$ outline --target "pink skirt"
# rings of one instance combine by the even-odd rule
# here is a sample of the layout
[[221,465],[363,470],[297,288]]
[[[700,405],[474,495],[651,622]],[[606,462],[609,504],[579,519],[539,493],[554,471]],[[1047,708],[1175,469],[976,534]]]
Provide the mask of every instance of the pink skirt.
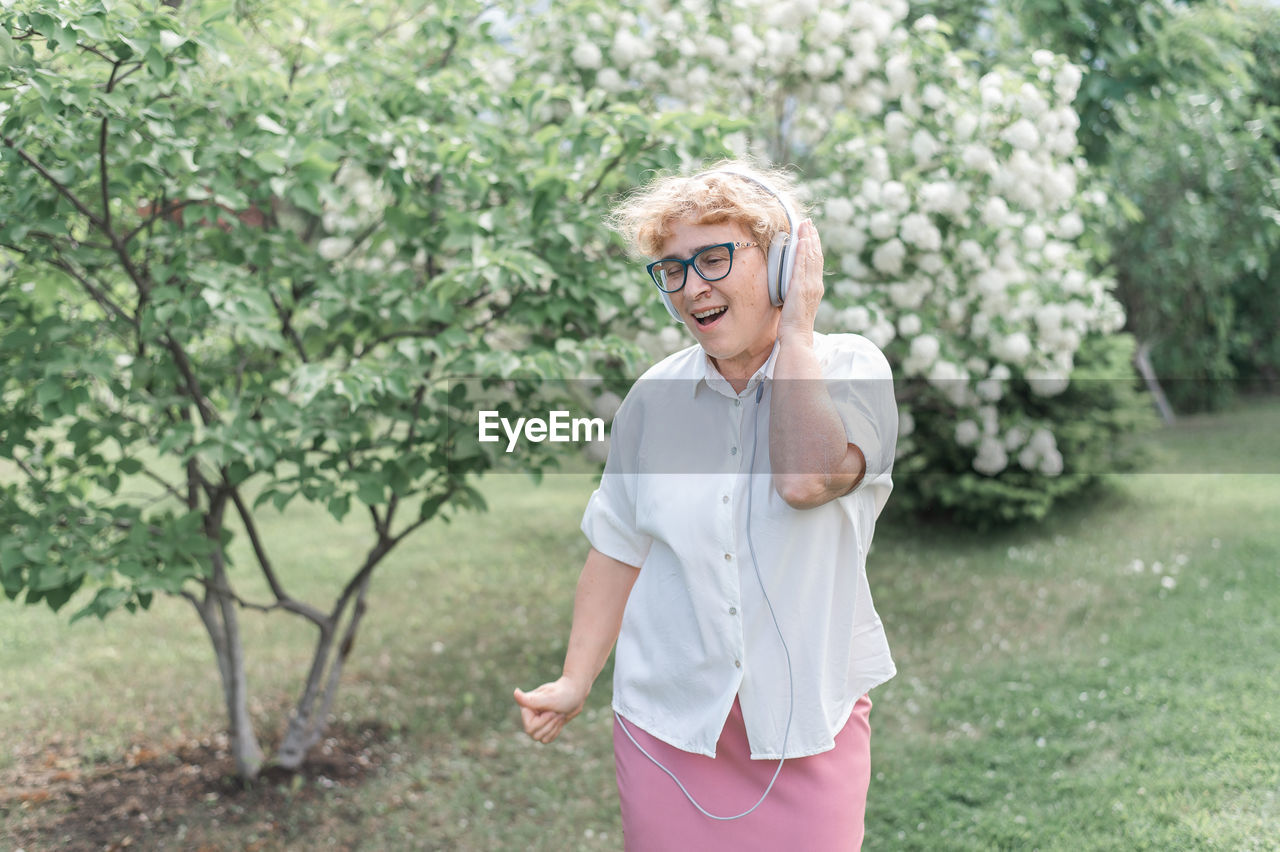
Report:
[[[865,695],[856,702],[848,722],[836,736],[834,749],[820,754],[786,760],[770,794],[758,808],[743,818],[727,821],[711,819],[697,811],[673,780],[637,749],[614,718],[614,749],[626,852],[669,852],[688,849],[702,852],[793,849],[817,852],[857,852],[862,845],[866,796],[870,778],[869,723],[870,699]],[[626,727],[641,747],[675,774],[697,802],[711,814],[726,816],[743,813],[760,799],[777,769],[777,760],[750,760],[750,750],[740,705],[736,699],[717,745],[717,758],[686,752],[664,743],[628,722]]]

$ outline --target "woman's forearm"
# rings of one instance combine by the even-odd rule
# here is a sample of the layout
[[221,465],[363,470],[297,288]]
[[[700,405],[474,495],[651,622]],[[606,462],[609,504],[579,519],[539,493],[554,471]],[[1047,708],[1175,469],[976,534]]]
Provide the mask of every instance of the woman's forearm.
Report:
[[590,690],[608,658],[618,637],[626,604],[639,572],[638,568],[605,555],[592,548],[589,552],[577,584],[572,625],[563,670],[563,676]]
[[845,430],[827,389],[812,341],[812,334],[786,333],[781,336],[775,369],[770,410],[770,448],[775,487],[781,497],[794,508],[813,508],[850,491],[863,475],[865,464],[861,451],[848,443]]
[[573,621],[562,676],[527,693],[517,688],[513,695],[520,708],[526,733],[539,742],[548,743],[554,740],[566,724],[582,711],[587,697],[618,637],[624,609],[640,569],[609,557],[592,548],[580,575],[575,597]]

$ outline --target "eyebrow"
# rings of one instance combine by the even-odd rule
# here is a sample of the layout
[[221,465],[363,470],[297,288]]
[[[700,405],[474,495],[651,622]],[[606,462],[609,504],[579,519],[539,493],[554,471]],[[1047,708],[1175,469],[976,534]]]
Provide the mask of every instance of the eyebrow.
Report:
[[686,261],[690,260],[699,253],[710,247],[724,245],[731,240],[724,242],[710,243],[694,248],[687,258],[681,258],[669,255],[659,258],[658,261],[667,260],[682,260]]

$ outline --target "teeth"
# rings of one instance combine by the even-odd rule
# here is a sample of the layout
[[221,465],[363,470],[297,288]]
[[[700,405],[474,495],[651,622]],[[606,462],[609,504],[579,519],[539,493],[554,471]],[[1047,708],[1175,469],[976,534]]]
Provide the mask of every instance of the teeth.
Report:
[[693,316],[698,319],[703,319],[727,310],[727,307],[723,307],[714,308],[699,312],[694,312]]

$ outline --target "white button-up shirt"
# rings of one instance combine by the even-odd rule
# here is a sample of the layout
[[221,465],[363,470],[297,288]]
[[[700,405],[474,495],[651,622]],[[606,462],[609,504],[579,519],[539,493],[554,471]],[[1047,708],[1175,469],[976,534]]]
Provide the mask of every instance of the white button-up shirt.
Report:
[[[858,335],[815,335],[814,346],[829,391],[851,442],[863,452],[868,470],[853,492],[812,509],[798,510],[787,505],[773,488],[769,452],[769,404],[777,349],[737,395],[698,345],[676,353],[648,370],[629,392],[614,421],[606,470],[585,511],[582,528],[595,550],[641,569],[628,600],[616,651],[612,706],[623,718],[679,749],[711,756],[736,696],[740,699],[753,759],[773,759],[795,757],[829,751],[860,696],[896,673],[884,632],[871,600],[865,565],[875,522],[889,494],[897,431],[897,413],[888,361],[872,342]],[[792,686],[779,630],[790,655]],[[761,585],[779,621],[776,630]],[[789,731],[786,724],[794,688],[794,709]]]

